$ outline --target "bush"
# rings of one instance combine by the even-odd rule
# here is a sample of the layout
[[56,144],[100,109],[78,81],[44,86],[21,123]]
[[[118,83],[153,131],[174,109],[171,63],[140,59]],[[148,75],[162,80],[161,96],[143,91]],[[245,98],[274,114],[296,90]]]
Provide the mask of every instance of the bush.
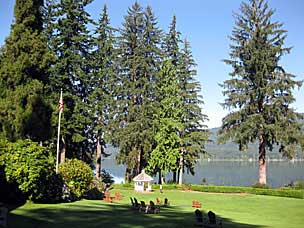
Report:
[[77,159],[73,159],[69,160],[69,158],[67,161],[59,166],[59,172],[62,177],[64,181],[67,185],[71,192],[71,194],[73,194],[78,198],[82,198],[84,195],[89,189],[90,183],[92,182],[93,178],[93,174],[91,169],[89,165],[88,165],[82,161]]
[[49,200],[52,200],[52,195],[46,196],[45,190],[50,187],[48,185],[50,180],[54,174],[55,161],[50,152],[47,148],[41,146],[37,143],[29,140],[19,140],[16,142],[1,142],[2,146],[0,157],[0,166],[3,166],[6,180],[10,183],[16,183],[20,191],[30,198],[28,199],[35,201],[39,201],[45,198],[49,198]]
[[294,188],[299,190],[299,189],[303,190],[304,188],[304,181],[297,181],[296,183],[295,181]]
[[266,184],[262,184],[258,182],[255,183],[250,187],[255,188],[269,189],[270,187]]
[[41,178],[40,190],[38,191],[41,193],[40,197],[33,197],[32,201],[36,202],[43,203],[55,203],[59,202],[64,201],[63,196],[63,190],[64,182],[61,176],[52,171],[52,175],[49,175]]

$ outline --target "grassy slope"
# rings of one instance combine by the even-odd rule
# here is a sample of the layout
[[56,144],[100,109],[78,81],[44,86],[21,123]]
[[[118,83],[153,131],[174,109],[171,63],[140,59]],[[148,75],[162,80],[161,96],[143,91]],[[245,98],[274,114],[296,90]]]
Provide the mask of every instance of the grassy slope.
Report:
[[[278,228],[290,228],[303,227],[304,221],[304,200],[278,197],[250,195],[222,194],[213,194],[194,192],[166,191],[162,194],[157,192],[144,194],[136,193],[129,190],[111,190],[113,196],[115,191],[120,191],[124,197],[124,200],[111,203],[107,203],[99,200],[93,201],[85,200],[67,204],[56,204],[52,205],[32,204],[28,203],[21,207],[10,212],[9,219],[9,227],[14,228],[38,227],[49,228],[54,227],[58,228],[63,227],[70,227],[74,228],[81,227],[139,228],[148,227],[171,227],[175,228],[182,227],[194,227],[194,210],[191,206],[191,200],[199,200],[202,204],[202,209],[205,214],[210,210],[214,211],[222,219],[224,228],[232,228],[236,227],[245,228],[271,227]],[[170,207],[162,207],[160,215],[140,213],[130,209],[130,196],[135,197],[139,200],[144,200],[147,204],[149,200],[155,200],[157,196],[162,199],[168,198],[170,202]]]

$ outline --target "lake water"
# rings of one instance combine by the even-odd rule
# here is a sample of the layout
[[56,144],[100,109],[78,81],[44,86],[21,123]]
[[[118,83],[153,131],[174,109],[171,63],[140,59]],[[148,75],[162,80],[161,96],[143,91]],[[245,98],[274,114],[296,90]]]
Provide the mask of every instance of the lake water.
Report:
[[[257,161],[248,162],[238,161],[208,161],[204,160],[197,163],[195,167],[195,175],[188,174],[184,174],[183,182],[191,184],[201,184],[204,179],[207,183],[216,185],[239,186],[250,186],[258,181],[258,166]],[[302,180],[304,181],[304,162],[277,161],[267,162],[267,184],[274,188],[286,185],[293,181]],[[107,158],[102,161],[102,167],[113,175],[116,183],[121,183],[124,179],[125,166],[121,165],[117,165],[115,160],[111,158]],[[165,179],[168,180],[173,179],[168,174]],[[158,178],[155,178],[155,182],[157,182]]]

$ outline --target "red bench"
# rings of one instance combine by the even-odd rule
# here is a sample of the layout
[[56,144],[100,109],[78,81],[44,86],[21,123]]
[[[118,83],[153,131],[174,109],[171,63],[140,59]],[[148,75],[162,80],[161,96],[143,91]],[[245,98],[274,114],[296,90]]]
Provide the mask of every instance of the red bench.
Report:
[[192,203],[192,207],[197,208],[201,208],[201,206],[202,206],[200,202],[196,200],[193,200]]
[[112,202],[112,197],[110,197],[110,193],[109,192],[105,192],[104,197],[104,199],[103,200],[107,202]]
[[120,192],[115,192],[115,198],[113,199],[118,200],[122,200],[123,198]]

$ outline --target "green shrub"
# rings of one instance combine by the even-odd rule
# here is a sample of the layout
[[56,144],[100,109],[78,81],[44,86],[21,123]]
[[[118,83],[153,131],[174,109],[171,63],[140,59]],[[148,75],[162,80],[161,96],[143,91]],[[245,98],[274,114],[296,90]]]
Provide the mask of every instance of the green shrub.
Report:
[[73,159],[69,160],[69,158],[67,161],[59,166],[59,172],[65,182],[69,188],[72,194],[74,194],[78,198],[82,198],[87,190],[89,189],[89,186],[93,179],[93,174],[91,169],[89,165],[88,165],[82,161],[77,159]]
[[296,183],[295,181],[294,188],[299,190],[299,189],[303,190],[304,188],[304,181],[297,181]]
[[251,187],[256,188],[260,188],[267,189],[271,188],[266,184],[262,184],[258,182],[254,183]]
[[63,190],[64,182],[61,176],[62,175],[57,174],[54,172],[52,172],[52,175],[49,175],[41,178],[40,190],[39,191],[41,194],[39,198],[37,197],[33,197],[32,201],[36,202],[43,203],[55,203],[63,201]]
[[226,193],[246,193],[260,195],[278,196],[283,197],[288,197],[295,198],[304,199],[304,190],[300,190],[280,189],[271,189],[255,188],[249,187],[229,186],[213,186],[197,185],[193,185],[192,184],[191,189],[195,191],[207,192]]
[[[52,197],[52,195],[46,196],[46,191],[44,190],[48,188],[49,181],[55,173],[54,169],[55,165],[55,161],[50,152],[47,148],[41,146],[37,143],[29,140],[19,140],[13,143],[11,142],[2,142],[2,147],[0,157],[0,163],[4,168],[5,175],[6,179],[9,183],[16,183],[21,192],[27,195],[31,200],[38,201],[48,197]],[[52,201],[52,198],[48,199]]]

